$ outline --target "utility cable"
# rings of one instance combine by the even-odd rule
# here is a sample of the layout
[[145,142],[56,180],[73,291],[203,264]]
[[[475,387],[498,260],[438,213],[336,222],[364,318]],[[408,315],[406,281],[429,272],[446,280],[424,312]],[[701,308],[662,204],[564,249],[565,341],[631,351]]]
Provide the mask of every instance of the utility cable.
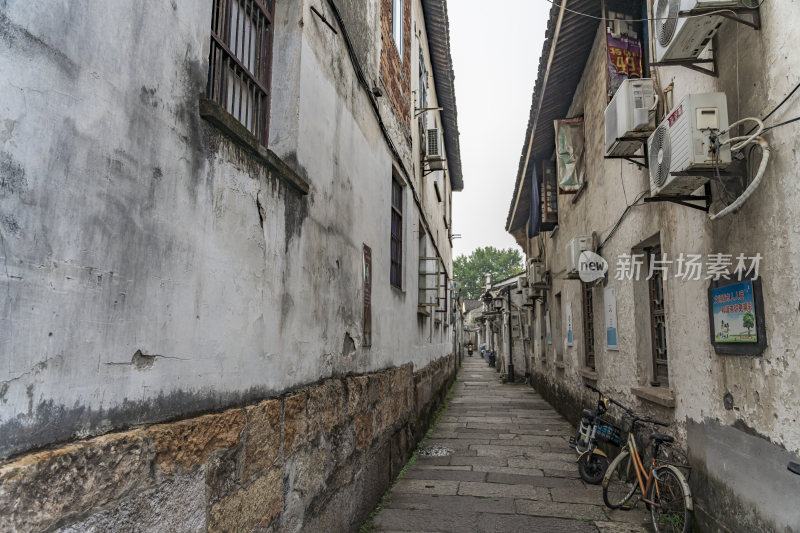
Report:
[[798,121],[800,121],[800,117],[797,117],[786,121],[764,128],[763,132],[765,132],[776,128],[782,126]]
[[404,173],[422,221],[426,230],[431,237],[431,241],[438,256],[443,257],[433,237],[433,233],[425,215],[420,198],[415,188],[410,174],[404,164],[399,152],[394,143],[382,118],[376,98],[372,92],[352,43],[340,12],[333,0],[328,0],[328,4],[331,9],[339,27],[350,58],[358,80],[365,90],[379,124],[382,134],[398,164]]
[[[763,123],[764,122],[789,100],[792,96],[800,87],[800,81],[770,112],[761,119]],[[750,135],[758,126],[754,126],[746,135]],[[785,123],[782,123],[777,125],[766,128],[767,130],[785,124]],[[786,123],[792,122],[791,120]]]
[[598,255],[604,246],[614,235],[627,215],[633,207],[637,205],[640,200],[649,192],[649,189],[646,189],[637,196],[632,204],[628,204],[620,217],[617,221],[613,226],[609,233],[606,237],[598,246]]

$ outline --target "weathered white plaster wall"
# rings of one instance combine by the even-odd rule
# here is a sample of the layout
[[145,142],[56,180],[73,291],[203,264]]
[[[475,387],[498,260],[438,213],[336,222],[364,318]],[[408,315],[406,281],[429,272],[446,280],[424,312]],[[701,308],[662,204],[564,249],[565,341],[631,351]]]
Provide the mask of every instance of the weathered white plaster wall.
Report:
[[[729,453],[719,448],[723,440],[753,447],[752,435],[771,445],[760,446],[758,456],[748,456],[765,475],[751,477],[751,487],[742,493],[732,484],[733,493],[762,513],[776,527],[798,527],[791,509],[778,512],[779,505],[759,506],[754,494],[780,501],[793,480],[782,479],[772,465],[785,459],[786,452],[800,454],[800,398],[795,391],[800,373],[796,338],[800,323],[800,247],[798,125],[790,124],[764,134],[773,150],[763,183],[740,212],[711,223],[703,212],[668,203],[648,204],[633,208],[601,254],[611,263],[609,285],[616,286],[619,351],[606,350],[602,286],[594,289],[597,386],[637,410],[677,423],[673,428],[695,458],[720,454],[725,458],[702,463],[710,478],[722,483],[729,479],[725,464],[736,464],[741,452],[735,443]],[[614,280],[616,258],[657,234],[670,260],[682,253],[727,253],[763,256],[761,267],[768,346],[761,357],[717,355],[710,344],[706,280],[686,281],[674,278],[675,265],[665,283],[669,380],[676,407],[670,409],[635,396],[631,388],[648,386],[652,373],[647,284]],[[581,302],[579,281],[563,280],[565,245],[574,236],[598,233],[602,241],[625,208],[641,192],[649,188],[648,172],[623,161],[603,159],[605,63],[604,29],[600,27],[569,116],[586,115],[587,189],[573,205],[573,196],[559,195],[559,229],[529,242],[534,256],[542,249],[554,279],[547,305],[558,291],[562,296],[562,332],[565,327],[566,301],[571,301],[576,334],[575,348],[566,348],[564,373],[555,369],[553,347],[538,339],[534,347],[536,372],[574,402],[591,404],[593,395],[584,389]],[[796,41],[800,12],[796,2],[765,2],[761,8],[762,30],[758,31],[727,21],[716,37],[720,78],[705,76],[681,67],[659,68],[656,72],[662,88],[674,81],[674,103],[688,93],[722,91],[727,95],[730,121],[749,116],[764,116],[795,86],[798,60],[789,50]],[[796,96],[766,123],[773,124],[798,116]],[[725,409],[722,397],[729,391],[734,399],[733,409]],[[545,364],[537,352],[542,347],[548,351]],[[541,337],[547,335],[542,322]],[[714,450],[701,448],[713,444]]]
[[[310,2],[277,2],[270,147],[311,184],[311,193],[303,198],[200,118],[197,107],[206,82],[211,2],[96,2],[64,5],[12,0],[0,6],[0,71],[9,73],[0,80],[0,159],[4,297],[0,325],[0,457],[35,446],[134,424],[180,417],[264,397],[335,374],[358,373],[413,362],[418,368],[452,351],[452,327],[429,336],[421,334],[416,313],[415,206],[405,194],[405,292],[389,288],[389,224],[392,158],[341,39],[309,12]],[[373,347],[362,349],[362,243],[372,247],[374,276],[372,285]],[[379,2],[348,15],[375,29],[365,48],[377,65],[380,41]],[[411,151],[407,142],[394,138],[406,158]],[[392,121],[391,110],[382,106],[383,120]],[[442,219],[433,206],[424,216]],[[446,239],[439,242],[440,250],[450,250]]]

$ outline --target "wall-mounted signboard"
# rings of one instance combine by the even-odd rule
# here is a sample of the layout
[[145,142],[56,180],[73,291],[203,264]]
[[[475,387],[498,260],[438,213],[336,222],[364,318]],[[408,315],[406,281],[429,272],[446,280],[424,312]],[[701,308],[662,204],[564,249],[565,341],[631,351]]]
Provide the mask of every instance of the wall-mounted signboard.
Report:
[[760,279],[739,281],[722,280],[712,281],[708,291],[710,338],[717,354],[746,355],[760,355],[767,345],[762,293]]

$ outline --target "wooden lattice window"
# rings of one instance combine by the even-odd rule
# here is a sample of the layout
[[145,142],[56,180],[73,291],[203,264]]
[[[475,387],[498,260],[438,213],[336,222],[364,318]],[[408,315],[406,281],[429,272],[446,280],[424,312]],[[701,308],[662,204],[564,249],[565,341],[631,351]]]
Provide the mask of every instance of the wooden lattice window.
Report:
[[596,369],[595,356],[594,316],[593,311],[593,292],[592,287],[588,284],[582,283],[583,331],[584,343],[584,363],[586,367],[592,370]]
[[219,104],[257,138],[260,144],[266,146],[268,135],[274,0],[213,0],[209,69],[206,96]]
[[[655,386],[669,386],[666,330],[665,301],[663,287],[663,271],[655,267],[648,282],[652,353],[653,365],[653,379],[651,384]],[[662,259],[660,244],[649,248],[645,248],[648,264],[648,272],[650,269],[650,261]]]

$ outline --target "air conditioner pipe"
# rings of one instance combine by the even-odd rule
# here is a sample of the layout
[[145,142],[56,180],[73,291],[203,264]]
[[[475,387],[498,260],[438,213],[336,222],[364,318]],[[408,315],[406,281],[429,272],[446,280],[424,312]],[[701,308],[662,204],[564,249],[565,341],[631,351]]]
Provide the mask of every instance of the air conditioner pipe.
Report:
[[[721,211],[713,215],[710,215],[710,220],[715,220],[723,217],[731,213],[738,211],[745,202],[755,191],[762,180],[769,159],[770,149],[769,145],[763,137],[752,138],[747,136],[730,138],[727,142],[738,142],[733,148],[741,146],[742,148],[748,144],[755,142],[762,148],[762,155],[759,167],[756,176],[741,195],[731,204]],[[741,143],[747,141],[743,146]]]

